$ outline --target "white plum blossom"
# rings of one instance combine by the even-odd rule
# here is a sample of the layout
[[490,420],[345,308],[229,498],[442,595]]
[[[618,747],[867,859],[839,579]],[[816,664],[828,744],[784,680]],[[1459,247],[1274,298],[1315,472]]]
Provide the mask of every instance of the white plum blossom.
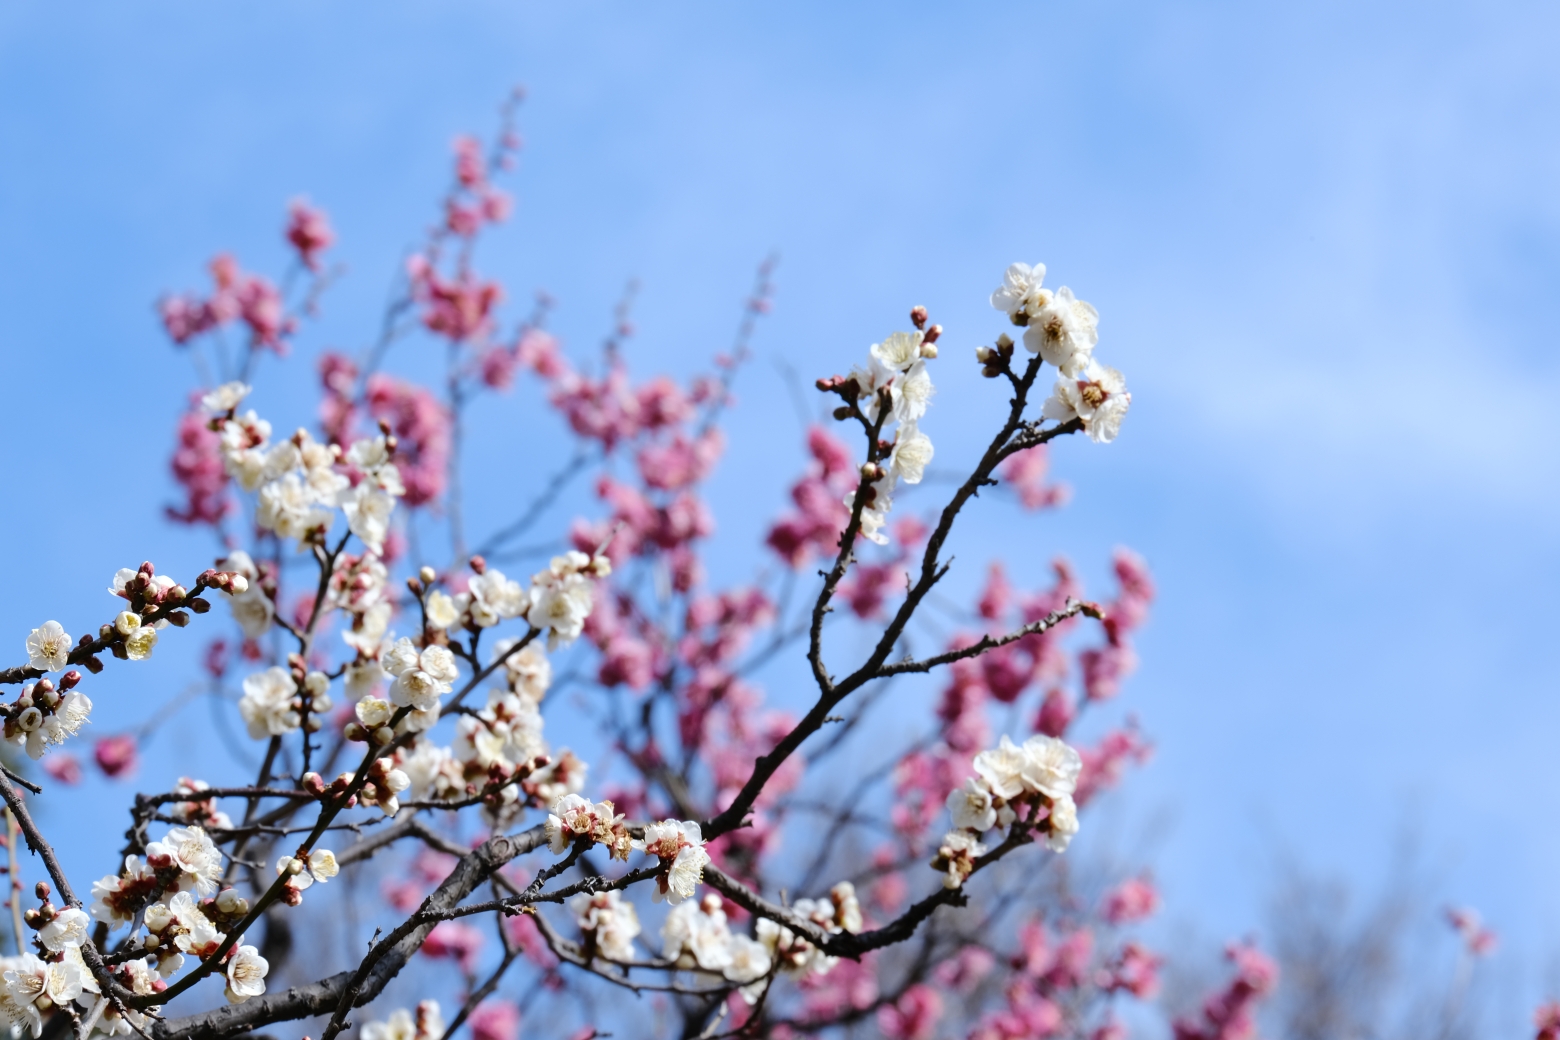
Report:
[[428,624],[432,627],[442,631],[456,625],[461,616],[461,612],[454,599],[442,591],[435,589],[429,592],[425,599],[425,612]]
[[919,484],[923,478],[926,467],[933,457],[933,446],[929,437],[919,431],[915,423],[907,422],[900,426],[890,460],[890,471],[907,484]]
[[699,824],[691,821],[666,820],[646,825],[643,838],[635,840],[633,847],[659,857],[667,874],[658,878],[652,897],[657,902],[664,900],[674,905],[692,897],[703,876],[703,870],[711,860],[705,848]]
[[390,526],[390,519],[395,506],[395,499],[387,492],[365,481],[342,495],[341,507],[347,519],[350,531],[375,553],[381,551]]
[[301,715],[293,703],[297,692],[294,680],[288,670],[277,665],[246,677],[242,685],[243,694],[239,702],[239,708],[250,736],[256,739],[266,739],[283,735],[299,728]]
[[1075,790],[1082,767],[1082,760],[1077,751],[1060,739],[1042,734],[1037,734],[1027,739],[1023,745],[1024,763],[1021,773],[1024,784],[1027,788],[1053,799],[1071,796]]
[[1058,368],[1064,376],[1075,377],[1089,364],[1093,350],[1098,341],[1098,311],[1091,305],[1075,298],[1070,289],[1063,286],[1036,310],[1032,310],[1023,338],[1026,350],[1039,354],[1044,361]]
[[468,609],[473,623],[480,627],[490,627],[502,620],[518,617],[526,612],[530,605],[530,595],[518,582],[506,578],[502,572],[489,568],[473,577],[468,584],[469,600]]
[[390,702],[399,707],[410,707],[422,712],[430,712],[438,707],[440,696],[451,692],[453,682],[459,675],[453,654],[446,647],[433,645],[419,651],[409,638],[401,638],[382,657],[382,668],[395,680],[390,689]]
[[386,601],[380,601],[354,617],[353,627],[342,633],[343,641],[351,648],[368,658],[378,656],[387,633],[392,611],[392,605]]
[[256,520],[257,526],[273,531],[281,538],[290,538],[301,542],[317,531],[329,530],[334,516],[333,511],[321,504],[315,492],[297,473],[287,472],[280,478],[267,483],[260,489]]
[[1046,272],[1045,264],[1030,265],[1021,263],[1014,263],[1009,266],[1004,274],[1003,283],[992,294],[990,300],[992,306],[1008,315],[1016,324],[1023,325],[1049,301],[1050,293],[1040,287]]
[[541,702],[551,684],[552,676],[551,664],[545,652],[534,641],[511,654],[516,639],[499,640],[494,649],[494,660],[503,658],[505,671],[504,675],[509,689],[534,704]]
[[1014,744],[1007,735],[1003,735],[997,749],[979,752],[974,759],[974,770],[986,783],[992,793],[1004,799],[1012,799],[1025,791],[1024,772],[1028,759],[1023,748]]
[[982,780],[968,777],[963,786],[948,794],[947,804],[954,826],[979,833],[990,829],[997,823],[997,811],[993,804],[992,793]]
[[243,592],[224,592],[235,619],[248,639],[259,639],[269,631],[276,611],[271,600],[260,587],[259,571],[249,554],[241,550],[235,550],[219,563],[220,570],[241,576],[246,580]]
[[593,606],[593,593],[586,574],[603,577],[609,567],[604,557],[591,558],[578,551],[571,551],[561,556],[554,557],[548,569],[533,576],[527,620],[534,628],[548,630],[548,649],[573,642],[580,634]]
[[1051,395],[1042,405],[1042,414],[1046,417],[1064,423],[1076,419],[1082,420],[1085,433],[1096,443],[1109,443],[1118,435],[1121,424],[1130,406],[1131,396],[1126,390],[1124,378],[1119,371],[1091,360],[1077,374],[1077,378],[1064,377],[1058,380]]
[[149,843],[146,850],[147,863],[154,868],[173,866],[179,868],[182,874],[180,885],[187,884],[200,894],[207,895],[215,890],[223,872],[221,855],[203,828],[197,825],[170,829],[161,841]]
[[128,855],[125,860],[122,874],[105,877],[93,883],[92,890],[93,902],[90,909],[91,917],[113,928],[130,922],[133,918],[133,911],[120,897],[127,885],[133,889],[143,882],[151,880],[155,872],[136,855]]
[[562,854],[576,838],[590,836],[595,833],[601,816],[612,819],[612,806],[610,802],[597,806],[578,794],[568,794],[554,804],[544,826],[550,849],[556,854]]
[[356,441],[347,452],[347,462],[361,472],[365,478],[365,483],[370,483],[393,497],[399,497],[405,494],[405,487],[398,468],[393,460],[388,439],[382,435]]
[[1047,846],[1051,850],[1059,853],[1064,852],[1079,829],[1076,805],[1071,795],[1062,795],[1052,801],[1048,822]]
[[882,343],[874,344],[869,348],[869,355],[890,371],[902,372],[921,359],[921,351],[923,334],[919,331],[911,333],[896,332],[889,335]]
[[226,996],[229,1004],[236,1004],[265,993],[265,978],[269,970],[269,964],[253,945],[241,945],[236,948],[228,961],[226,975],[227,979]]
[[761,981],[771,972],[773,963],[769,949],[766,944],[746,935],[736,934],[731,937],[729,962],[724,973],[726,978],[735,983],[744,984],[739,993],[749,1005],[755,1004],[765,985]]
[[432,1000],[423,1000],[417,1006],[415,1015],[404,1008],[397,1009],[384,1021],[372,1021],[365,1024],[360,1031],[361,1040],[436,1040],[445,1032],[445,1026],[438,1003]]
[[703,901],[688,901],[676,906],[668,913],[662,928],[662,957],[686,968],[698,967],[707,971],[721,972],[731,961],[730,938],[726,916],[717,897],[710,897]]
[[150,656],[158,641],[158,631],[156,627],[151,625],[143,625],[124,638],[124,647],[130,660],[136,661],[145,660]]
[[46,672],[63,670],[68,664],[68,656],[72,647],[71,637],[57,621],[51,620],[31,631],[26,641],[29,667]]
[[594,935],[596,954],[608,960],[621,962],[633,960],[635,954],[633,941],[642,932],[636,909],[632,903],[623,899],[620,891],[612,890],[602,893],[577,895],[570,900],[569,906],[581,931]]
[[929,371],[924,361],[917,361],[894,383],[893,414],[895,419],[902,423],[917,423],[925,414],[935,390]]
[[[861,536],[879,545],[887,544],[888,538],[886,532],[888,516],[893,504],[892,493],[897,476],[893,471],[871,484],[870,499],[861,511],[860,531]],[[846,498],[845,503],[848,507],[854,506],[854,493]]]
[[329,850],[321,849],[313,851],[306,859],[283,855],[276,863],[276,875],[292,874],[288,883],[293,889],[300,892],[312,886],[315,881],[324,884],[339,873],[339,866],[333,852]]
[[78,948],[86,941],[90,920],[87,913],[75,907],[68,907],[57,911],[51,920],[38,929],[38,938],[49,951],[59,952],[71,947]]
[[241,381],[230,381],[205,394],[201,399],[201,405],[206,411],[216,414],[228,413],[236,409],[250,393],[252,388]]

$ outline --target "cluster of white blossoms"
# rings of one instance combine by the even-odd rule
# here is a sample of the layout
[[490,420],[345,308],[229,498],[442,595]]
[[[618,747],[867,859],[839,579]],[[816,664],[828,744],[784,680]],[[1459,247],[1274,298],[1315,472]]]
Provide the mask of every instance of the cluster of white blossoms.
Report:
[[589,954],[620,963],[631,961],[635,954],[633,941],[642,932],[636,909],[631,902],[624,900],[620,891],[611,890],[603,893],[577,895],[570,900],[569,906],[585,938],[585,946]]
[[551,560],[549,568],[533,575],[529,589],[487,565],[478,556],[471,561],[477,573],[469,580],[466,591],[453,596],[434,588],[424,596],[424,609],[429,627],[441,630],[491,627],[503,620],[521,617],[539,631],[548,631],[548,649],[571,643],[579,636],[595,602],[590,579],[606,577],[612,569],[605,555],[589,556],[574,549]]
[[1079,828],[1073,795],[1083,764],[1077,751],[1060,739],[1037,733],[1019,746],[1004,734],[997,748],[981,752],[974,757],[975,777],[967,779],[964,785],[949,794],[947,805],[954,828],[943,839],[932,867],[944,872],[944,885],[949,888],[959,888],[974,869],[975,861],[988,851],[978,838],[994,827],[1008,828],[1021,819],[1028,827],[1043,828],[1049,849],[1063,853]]
[[[167,980],[183,968],[186,957],[201,959],[212,957],[251,908],[249,902],[233,888],[218,889],[223,875],[222,855],[202,826],[171,827],[162,840],[148,843],[144,860],[134,855],[127,856],[122,873],[102,878],[92,886],[91,917],[110,929],[132,925],[126,948],[141,950],[141,956],[116,968],[129,974],[121,979],[135,992],[152,992],[155,987],[147,971]],[[228,949],[225,970],[227,999],[233,1004],[264,993],[268,965],[255,948],[240,941]],[[57,937],[87,936],[87,915],[76,909],[58,911],[39,931],[39,940],[52,951]],[[106,1014],[103,1028],[110,1033],[130,1031],[136,1021],[126,1022]],[[181,781],[181,788],[193,794],[204,788],[193,781]],[[83,985],[96,993],[95,981],[83,969]],[[209,802],[190,802],[185,806],[209,806]]]
[[343,456],[339,446],[317,443],[306,430],[300,429],[288,439],[271,443],[271,425],[251,410],[240,416],[235,412],[251,389],[242,383],[228,383],[207,394],[201,403],[217,417],[212,422],[220,437],[225,471],[246,491],[258,493],[256,524],[301,544],[331,528],[336,508],[345,514],[350,530],[374,552],[381,551],[397,497],[405,494],[404,484],[393,461],[394,440],[383,435],[356,441]]
[[674,906],[692,897],[710,860],[698,822],[666,820],[645,825],[641,838],[631,838],[621,814],[616,814],[612,801],[593,803],[578,794],[567,794],[556,801],[544,826],[551,850],[560,854],[576,843],[601,844],[607,847],[611,857],[626,861],[630,850],[640,850],[661,860],[652,897],[655,902],[665,901]]
[[731,932],[719,897],[712,894],[699,901],[687,901],[673,908],[664,921],[662,929],[663,957],[682,969],[713,973],[741,986],[740,993],[749,1004],[756,1003],[774,967],[773,946],[745,934]]
[[359,1035],[362,1040],[436,1040],[444,1035],[445,1027],[439,1004],[432,1000],[424,1000],[418,1004],[414,1013],[403,1008],[394,1010],[387,1019],[369,1021],[362,1026]]
[[[711,972],[739,985],[742,997],[750,1004],[755,1003],[776,971],[794,978],[826,975],[838,961],[824,952],[788,927],[766,918],[755,918],[753,936],[731,932],[720,898],[712,894],[698,901],[681,902],[668,915],[662,927],[663,957],[681,969]],[[853,885],[843,881],[832,889],[829,898],[796,900],[790,911],[830,934],[861,931],[864,923]]]
[[286,668],[274,666],[246,678],[242,684],[243,694],[238,705],[250,736],[258,740],[281,736],[300,728],[305,707],[311,714],[309,721],[311,731],[320,728],[319,716],[331,708],[333,703],[328,693],[330,679],[324,672],[308,671],[300,681]]
[[[1108,443],[1116,437],[1131,400],[1120,371],[1100,364],[1091,356],[1098,341],[1098,312],[1092,305],[1077,299],[1065,285],[1055,291],[1042,287],[1046,266],[1015,263],[1006,270],[1002,284],[991,296],[992,306],[1008,315],[1013,324],[1024,328],[1024,347],[1058,369],[1060,374],[1050,397],[1043,403],[1042,415],[1059,422],[1082,421],[1084,431],[1096,443]],[[998,343],[999,351],[1010,351],[1012,341],[1004,336]],[[990,348],[981,348],[977,356],[985,364]]]
[[[145,1031],[147,1013],[129,1009],[122,1014],[100,997],[101,989],[82,959],[81,947],[87,935],[80,910],[68,909],[55,912],[55,917],[38,929],[38,939],[48,955],[44,958],[31,953],[0,959],[0,1022],[8,1027],[7,1036],[14,1038],[28,1033],[35,1038],[41,1036],[45,1015],[74,1004],[81,1010],[72,1010],[78,1022],[95,1020],[92,1035],[127,1036]],[[135,995],[148,995],[156,991],[153,974],[144,959],[134,959],[110,968],[117,981]]]
[[522,794],[534,799],[533,804],[549,805],[583,787],[586,768],[565,749],[555,760],[544,737],[539,705],[551,682],[551,666],[544,652],[532,642],[512,652],[516,639],[504,639],[494,646],[494,659],[504,661],[499,672],[505,684],[490,690],[485,708],[457,718],[454,745],[445,748],[421,736],[399,756],[399,764],[411,780],[412,798],[451,801],[475,796],[487,786],[502,784],[493,799],[484,802],[484,811],[493,819],[506,819],[521,807]]
[[3,736],[8,740],[23,747],[31,758],[39,760],[49,748],[60,744],[78,732],[88,721],[93,705],[89,698],[72,688],[80,674],[73,671],[63,676],[59,688],[48,677],[23,687],[16,701],[4,707]]
[[[867,366],[855,366],[846,379],[855,384],[860,409],[870,422],[878,421],[882,394],[887,391],[890,416],[897,426],[887,466],[870,463],[871,471],[863,474],[872,480],[861,520],[861,536],[879,544],[887,544],[886,524],[894,490],[901,479],[908,484],[919,484],[934,454],[931,439],[918,429],[934,391],[925,361],[937,357],[936,345],[921,331],[909,332],[896,332],[870,348]],[[848,508],[854,503],[854,492],[844,500]]]

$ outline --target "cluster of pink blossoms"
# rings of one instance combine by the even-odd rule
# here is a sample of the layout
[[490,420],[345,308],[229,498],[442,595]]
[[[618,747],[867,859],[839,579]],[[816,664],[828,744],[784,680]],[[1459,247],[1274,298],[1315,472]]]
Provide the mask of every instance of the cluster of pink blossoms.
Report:
[[230,255],[222,254],[211,261],[209,268],[214,284],[213,292],[207,297],[184,294],[166,297],[159,303],[159,310],[165,329],[175,343],[182,345],[201,335],[236,322],[242,325],[249,334],[248,342],[251,348],[264,348],[284,355],[287,350],[286,338],[296,329],[296,320],[288,315],[280,292],[272,282],[262,276],[244,272]]
[[1278,968],[1270,958],[1251,945],[1233,944],[1227,949],[1227,956],[1235,969],[1235,975],[1227,986],[1207,999],[1198,1015],[1189,1015],[1174,1022],[1174,1040],[1254,1040],[1256,1034],[1255,1010],[1259,1001],[1270,993],[1277,983]]

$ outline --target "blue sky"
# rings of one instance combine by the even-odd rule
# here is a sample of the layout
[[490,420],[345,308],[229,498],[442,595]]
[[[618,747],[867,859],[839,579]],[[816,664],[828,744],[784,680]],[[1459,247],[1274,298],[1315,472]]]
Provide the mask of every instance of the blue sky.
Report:
[[[1501,960],[1530,997],[1560,986],[1557,954],[1560,788],[1551,765],[1559,714],[1552,630],[1560,577],[1554,287],[1560,271],[1560,72],[1551,58],[1560,15],[1548,4],[1397,4],[665,5],[405,4],[22,4],[0,11],[0,357],[10,412],[0,477],[14,493],[1,521],[15,593],[0,604],[0,622],[17,638],[51,615],[81,629],[105,609],[100,590],[114,568],[149,557],[179,574],[206,565],[209,545],[159,522],[171,428],[192,371],[162,340],[149,307],[161,291],[202,285],[204,259],[223,247],[257,270],[278,270],[282,205],[303,192],[330,210],[350,272],[300,349],[361,345],[397,258],[431,216],[455,132],[485,129],[511,83],[529,86],[515,220],[483,249],[482,266],[512,287],[511,315],[534,287],[558,296],[557,330],[576,348],[594,343],[626,278],[643,280],[633,354],[640,367],[689,371],[727,342],[756,262],[780,251],[778,307],[761,331],[716,498],[723,524],[718,558],[738,568],[800,463],[793,407],[774,376],[779,360],[807,378],[843,369],[921,302],[949,329],[930,430],[947,465],[971,454],[990,393],[966,353],[1001,329],[984,300],[1007,262],[1038,260],[1102,311],[1100,357],[1127,372],[1135,407],[1116,445],[1065,444],[1055,462],[1076,503],[1035,524],[999,503],[976,518],[970,560],[998,549],[1034,581],[1059,551],[1098,581],[1111,545],[1134,545],[1154,565],[1162,594],[1128,698],[1161,748],[1131,797],[1135,812],[1169,819],[1156,867],[1173,904],[1217,938],[1257,924],[1275,846],[1370,885],[1405,819],[1418,821],[1450,900],[1478,905],[1507,939]],[[176,652],[98,698],[103,724],[140,718],[190,674]],[[534,449],[534,421],[493,408],[495,467]],[[275,413],[306,422],[312,403],[271,368]]]

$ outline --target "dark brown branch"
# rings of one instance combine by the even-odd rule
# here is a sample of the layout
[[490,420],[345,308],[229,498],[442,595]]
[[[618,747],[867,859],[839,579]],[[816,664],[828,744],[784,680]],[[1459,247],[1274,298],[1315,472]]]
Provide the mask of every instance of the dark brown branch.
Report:
[[1069,599],[1063,607],[1016,631],[1000,637],[985,636],[974,644],[921,660],[907,660],[883,666],[878,670],[878,678],[909,673],[923,673],[944,665],[983,654],[990,650],[1010,644],[1027,636],[1042,633],[1079,614],[1103,620],[1103,614],[1098,606],[1092,603]]

